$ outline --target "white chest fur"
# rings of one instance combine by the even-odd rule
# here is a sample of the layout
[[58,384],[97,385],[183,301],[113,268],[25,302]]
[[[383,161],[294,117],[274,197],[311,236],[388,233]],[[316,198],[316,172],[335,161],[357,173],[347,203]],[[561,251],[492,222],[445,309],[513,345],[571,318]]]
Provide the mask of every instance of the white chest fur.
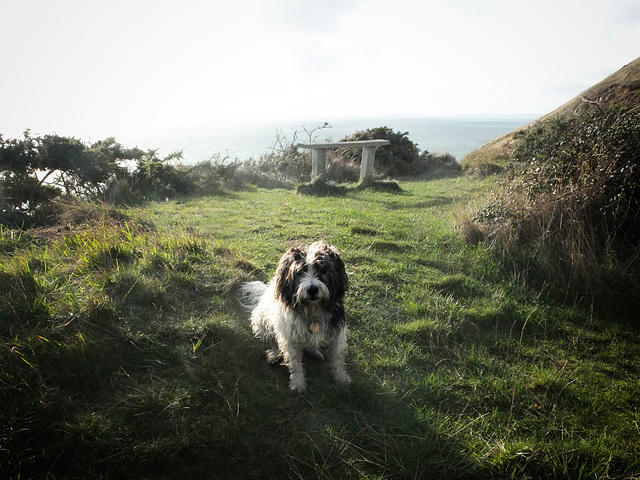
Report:
[[288,309],[282,318],[284,324],[282,326],[284,331],[288,332],[289,338],[299,344],[313,348],[325,347],[329,342],[332,333],[329,328],[330,313],[324,312],[318,312],[311,315],[307,315]]

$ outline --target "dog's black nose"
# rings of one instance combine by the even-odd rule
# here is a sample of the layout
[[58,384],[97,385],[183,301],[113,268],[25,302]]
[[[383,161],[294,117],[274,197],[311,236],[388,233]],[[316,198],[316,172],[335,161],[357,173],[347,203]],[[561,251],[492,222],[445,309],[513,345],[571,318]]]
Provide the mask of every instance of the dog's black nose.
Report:
[[310,285],[307,290],[308,295],[313,298],[314,297],[318,295],[319,289],[316,285]]

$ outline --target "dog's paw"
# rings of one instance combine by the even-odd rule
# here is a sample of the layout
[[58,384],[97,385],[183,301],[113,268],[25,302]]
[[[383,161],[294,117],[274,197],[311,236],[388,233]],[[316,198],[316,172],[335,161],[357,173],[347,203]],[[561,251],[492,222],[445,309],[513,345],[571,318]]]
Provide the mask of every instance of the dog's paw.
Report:
[[351,378],[347,372],[343,369],[336,369],[333,373],[334,380],[339,384],[344,385],[351,383]]
[[289,387],[292,393],[299,394],[301,394],[305,392],[307,388],[306,382],[305,381],[301,382],[295,382],[291,381]]
[[270,349],[266,351],[266,356],[267,362],[271,365],[277,364],[280,360],[281,359],[281,355],[279,351],[275,349]]

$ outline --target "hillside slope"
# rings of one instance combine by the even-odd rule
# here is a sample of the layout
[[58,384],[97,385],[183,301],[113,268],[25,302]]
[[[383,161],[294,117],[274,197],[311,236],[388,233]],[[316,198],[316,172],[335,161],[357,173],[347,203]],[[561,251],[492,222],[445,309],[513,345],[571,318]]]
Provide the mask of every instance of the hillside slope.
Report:
[[633,108],[640,105],[640,57],[619,70],[583,92],[568,102],[546,115],[481,147],[463,158],[461,162],[465,169],[480,165],[493,163],[512,154],[518,142],[515,134],[540,123],[559,118],[566,118],[583,115],[594,108],[604,108],[609,106],[618,105],[625,109]]

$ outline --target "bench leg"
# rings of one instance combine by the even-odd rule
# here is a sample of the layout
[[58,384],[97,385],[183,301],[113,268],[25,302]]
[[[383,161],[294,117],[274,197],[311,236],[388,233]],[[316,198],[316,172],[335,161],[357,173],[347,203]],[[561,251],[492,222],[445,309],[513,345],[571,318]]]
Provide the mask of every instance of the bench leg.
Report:
[[314,148],[312,151],[312,165],[311,178],[313,179],[320,175],[325,174],[326,156],[326,148],[318,149]]
[[361,166],[360,181],[363,182],[371,181],[373,177],[376,146],[364,146],[362,152],[362,159]]

